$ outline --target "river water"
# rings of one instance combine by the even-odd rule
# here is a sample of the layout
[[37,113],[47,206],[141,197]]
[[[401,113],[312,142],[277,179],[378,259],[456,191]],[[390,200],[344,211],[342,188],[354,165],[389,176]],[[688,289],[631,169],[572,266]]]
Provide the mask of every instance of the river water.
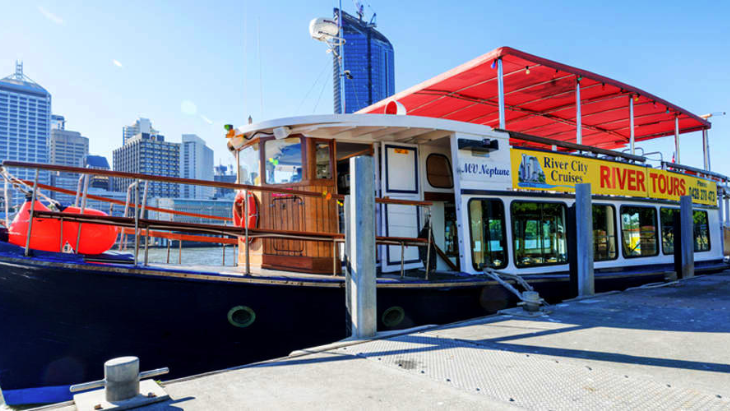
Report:
[[[181,255],[181,265],[198,265],[223,266],[223,250],[221,246],[213,247],[200,247],[182,248],[181,253],[178,248],[173,246],[169,251],[169,262],[176,265]],[[166,263],[168,260],[168,250],[165,248],[149,248],[149,263]],[[236,257],[234,253],[238,249],[228,245],[225,248],[225,266],[233,266]],[[141,248],[139,256],[141,261],[144,257],[144,252]]]

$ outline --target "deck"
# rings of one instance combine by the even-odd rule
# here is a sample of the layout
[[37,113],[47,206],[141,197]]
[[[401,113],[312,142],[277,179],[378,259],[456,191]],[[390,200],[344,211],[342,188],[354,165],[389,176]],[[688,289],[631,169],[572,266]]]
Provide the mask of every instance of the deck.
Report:
[[[235,369],[167,382],[165,388],[173,400],[143,408],[149,410],[251,409],[272,408],[304,409],[343,408],[430,408],[445,407],[461,409],[491,408],[510,409],[730,409],[730,297],[730,271],[655,287],[645,287],[556,305],[548,315],[533,318],[517,311],[439,327],[429,327],[375,340],[360,342],[343,342],[295,353],[291,356]],[[67,405],[60,409],[74,409]]]

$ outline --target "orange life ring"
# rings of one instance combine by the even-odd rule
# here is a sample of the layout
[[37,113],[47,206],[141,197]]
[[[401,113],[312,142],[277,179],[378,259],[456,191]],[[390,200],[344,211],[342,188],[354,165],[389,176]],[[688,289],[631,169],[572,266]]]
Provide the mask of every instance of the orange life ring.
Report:
[[[244,199],[244,195],[243,191],[239,191],[235,198],[233,206],[233,222],[235,226],[244,227],[243,215],[245,211]],[[258,223],[258,205],[255,196],[249,192],[247,202],[248,200],[248,228],[256,228]]]

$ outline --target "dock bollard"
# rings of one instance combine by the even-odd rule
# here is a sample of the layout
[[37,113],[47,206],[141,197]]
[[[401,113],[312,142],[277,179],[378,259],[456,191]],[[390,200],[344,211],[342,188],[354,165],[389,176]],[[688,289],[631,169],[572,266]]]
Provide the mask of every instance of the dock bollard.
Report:
[[140,393],[140,379],[149,378],[169,373],[169,368],[166,367],[139,373],[139,357],[129,356],[126,357],[119,357],[106,361],[104,365],[104,373],[105,379],[71,386],[69,391],[74,392],[85,391],[95,388],[104,387],[104,397],[107,403],[118,403],[124,401],[135,399]]

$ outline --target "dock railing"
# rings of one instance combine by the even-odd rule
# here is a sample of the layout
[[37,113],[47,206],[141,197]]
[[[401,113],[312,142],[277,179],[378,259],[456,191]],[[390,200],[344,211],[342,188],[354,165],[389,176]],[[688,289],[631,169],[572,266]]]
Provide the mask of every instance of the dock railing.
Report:
[[[246,200],[249,192],[266,192],[307,197],[323,198],[323,193],[266,186],[261,186],[153,175],[6,160],[2,162],[2,175],[5,180],[5,199],[8,199],[8,184],[18,188],[31,196],[30,214],[24,255],[31,255],[30,242],[34,217],[58,219],[62,222],[79,222],[76,249],[80,249],[81,230],[84,223],[91,224],[112,225],[121,228],[120,250],[126,250],[126,235],[135,236],[134,262],[137,266],[141,235],[145,237],[143,266],[149,265],[149,237],[168,239],[167,263],[169,261],[171,240],[179,241],[179,253],[178,264],[181,264],[182,241],[195,241],[221,244],[224,248],[223,259],[225,266],[225,244],[237,247],[239,237],[245,241],[245,274],[250,274],[249,244],[252,239],[277,238],[305,241],[331,242],[335,251],[337,243],[344,243],[346,236],[342,233],[295,231],[249,227],[249,218],[243,218],[242,227],[227,224],[233,222],[232,218],[153,207],[146,205],[149,182],[190,185],[243,191]],[[91,176],[103,176],[134,180],[127,188],[126,202],[88,193]],[[81,204],[80,213],[35,210],[35,204],[40,196],[50,202],[55,201],[42,194],[41,189],[75,196],[74,206]],[[39,183],[39,170],[80,174],[78,187],[75,191]],[[414,246],[419,247],[428,246],[432,241],[429,217],[429,239],[405,237],[377,236],[376,243],[382,245],[397,245],[401,247],[401,255],[406,247]],[[173,221],[145,218],[145,211],[223,221],[225,225]],[[106,216],[84,214],[88,199],[110,203],[110,215]],[[427,208],[429,216],[432,202],[383,198],[375,198],[377,204],[403,205]],[[32,169],[35,173],[33,181],[20,180],[8,172],[9,167]],[[124,206],[124,213],[122,217],[111,216],[114,205]],[[345,195],[329,193],[326,198],[335,201],[345,200]],[[342,262],[338,252],[333,257],[333,275],[337,274],[337,261]],[[244,201],[244,216],[248,216],[248,201]],[[428,277],[430,257],[424,265]],[[404,261],[401,257],[401,276],[404,276]],[[140,184],[144,187],[140,203]],[[220,235],[221,238],[210,237],[209,234]],[[128,216],[131,210],[134,216]],[[432,247],[428,247],[429,255]]]

